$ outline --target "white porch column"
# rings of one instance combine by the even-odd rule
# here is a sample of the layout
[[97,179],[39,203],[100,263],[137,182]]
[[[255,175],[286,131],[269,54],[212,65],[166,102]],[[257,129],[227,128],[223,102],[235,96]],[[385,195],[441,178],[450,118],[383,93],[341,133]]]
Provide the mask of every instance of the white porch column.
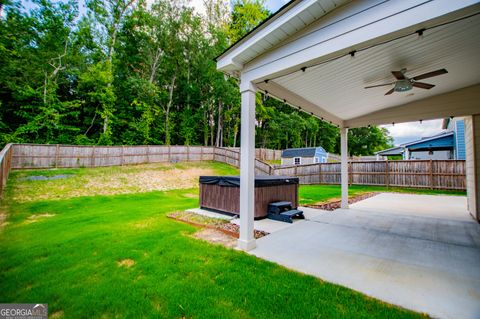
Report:
[[405,148],[404,153],[404,160],[410,160],[410,152],[408,148]]
[[343,128],[342,126],[341,131],[341,208],[347,209],[349,207],[348,202],[348,145],[348,128]]
[[240,232],[238,242],[238,248],[247,251],[256,247],[254,236],[254,190],[255,168],[255,100],[256,88],[252,82],[243,81],[240,85],[241,97],[241,151],[240,174]]

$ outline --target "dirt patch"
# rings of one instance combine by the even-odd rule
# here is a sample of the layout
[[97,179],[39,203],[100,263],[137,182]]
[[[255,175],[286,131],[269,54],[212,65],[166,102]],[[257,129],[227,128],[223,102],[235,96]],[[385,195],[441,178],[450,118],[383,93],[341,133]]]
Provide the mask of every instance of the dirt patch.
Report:
[[62,310],[54,312],[50,316],[49,314],[49,318],[56,319],[65,317],[64,316],[64,311]]
[[[325,202],[318,203],[314,204],[309,204],[303,206],[308,207],[324,210],[331,211],[341,208],[341,200],[333,199],[332,200]],[[376,192],[369,192],[371,193],[366,193],[354,196],[349,198],[349,204],[352,204],[365,199],[375,196],[376,195],[380,193]]]
[[[201,215],[189,212],[175,212],[167,215],[167,217],[199,227],[202,227],[216,230],[221,232],[227,235],[235,238],[239,238],[239,226],[222,219],[208,217]],[[257,239],[265,236],[270,233],[258,230],[254,230],[254,237]]]
[[123,259],[125,260],[117,261],[118,268],[119,267],[124,267],[129,268],[135,264],[135,261],[131,259]]
[[198,187],[198,177],[201,175],[210,175],[215,173],[212,169],[202,168],[187,168],[185,169],[155,170],[147,170],[140,172],[128,172],[100,177],[91,177],[85,185],[85,189],[80,190],[84,193],[93,191],[95,194],[108,195],[134,192],[147,192],[156,190],[163,191],[175,189],[182,189]]
[[[126,194],[156,191],[165,191],[179,189],[198,188],[198,177],[202,175],[216,175],[215,169],[207,167],[177,167],[163,164],[161,165],[146,165],[141,167],[115,167],[110,170],[94,171],[90,174],[73,175],[67,179],[32,181],[24,181],[20,178],[15,180],[13,195],[12,199],[19,202],[24,202],[85,196],[106,195]],[[190,193],[184,196],[190,198],[197,198],[198,194]]]
[[7,225],[8,225],[8,221],[7,223],[6,220],[8,216],[6,213],[0,213],[0,230]]
[[32,223],[37,222],[45,218],[50,218],[55,216],[55,214],[45,213],[41,214],[37,214],[29,216],[25,222],[28,223]]
[[236,238],[228,235],[218,230],[209,228],[205,228],[192,235],[196,238],[208,241],[209,242],[215,244],[219,244],[229,248],[232,248],[236,246]]

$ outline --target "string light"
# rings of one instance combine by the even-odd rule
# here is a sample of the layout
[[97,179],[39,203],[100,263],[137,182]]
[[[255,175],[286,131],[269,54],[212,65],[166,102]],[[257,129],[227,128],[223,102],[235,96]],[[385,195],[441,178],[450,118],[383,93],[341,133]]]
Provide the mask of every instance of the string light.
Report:
[[308,67],[303,67],[301,68],[302,72],[305,72],[307,68]]
[[[391,39],[371,45],[366,47],[351,51],[345,54],[334,57],[328,60],[323,61],[319,63],[308,66],[310,67],[317,66],[332,62],[337,60],[348,55],[354,57],[356,53],[364,51],[375,47],[393,42],[410,36],[415,34],[419,36],[423,35],[425,31],[435,29],[439,27],[445,26],[453,23],[468,19],[475,16],[480,15],[480,12],[476,12],[476,13],[443,23],[427,28],[423,28],[415,31],[411,33],[407,34]],[[294,73],[299,71],[298,68],[297,70],[277,76],[274,79],[280,78]],[[265,83],[268,83],[268,80],[265,80]],[[303,67],[299,70],[303,71]]]
[[420,124],[422,124],[423,120],[421,118],[420,120]]

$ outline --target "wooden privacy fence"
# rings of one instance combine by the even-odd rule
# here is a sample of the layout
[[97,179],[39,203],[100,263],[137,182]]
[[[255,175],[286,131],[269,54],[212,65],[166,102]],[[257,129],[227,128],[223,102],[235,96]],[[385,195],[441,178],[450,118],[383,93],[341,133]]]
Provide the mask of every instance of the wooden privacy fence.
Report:
[[[239,149],[196,146],[85,146],[63,145],[21,144],[8,144],[0,154],[1,166],[1,185],[3,190],[10,169],[35,168],[68,168],[116,166],[138,164],[189,161],[207,161],[211,160],[226,163],[237,167],[241,166]],[[406,161],[353,161],[349,163],[349,184],[368,185],[464,190],[466,186],[465,161],[453,160],[410,160]],[[256,158],[255,165],[255,174],[293,176],[299,177],[301,184],[340,184],[340,163],[328,163],[281,167],[274,167]],[[264,155],[268,157],[277,155]]]
[[[240,163],[240,154],[236,149],[196,146],[88,146],[66,145],[20,144],[13,144],[13,159],[12,168],[18,169],[37,168],[69,168],[92,167],[120,166],[127,165],[152,163],[192,161],[216,161],[223,162],[238,167]],[[272,168],[270,165],[257,159],[256,162],[256,173],[270,175]]]
[[[367,185],[390,186],[437,189],[443,189],[466,190],[466,182],[465,161],[461,160],[407,160],[405,161],[357,161],[349,162],[349,183],[357,185]],[[272,171],[274,175],[294,176],[299,177],[301,184],[340,184],[341,170],[341,163],[323,163],[321,164],[314,164],[297,166],[277,167]]]

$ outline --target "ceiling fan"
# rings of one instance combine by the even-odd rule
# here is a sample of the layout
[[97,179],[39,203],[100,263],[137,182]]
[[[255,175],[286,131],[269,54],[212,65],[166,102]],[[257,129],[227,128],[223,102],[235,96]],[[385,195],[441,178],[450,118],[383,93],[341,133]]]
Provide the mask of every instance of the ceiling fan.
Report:
[[392,71],[393,76],[397,79],[397,81],[389,83],[371,86],[365,87],[365,89],[391,85],[394,84],[394,87],[384,95],[389,95],[395,92],[403,92],[411,90],[414,87],[425,89],[432,89],[435,85],[430,84],[417,81],[432,77],[448,73],[446,69],[441,69],[420,75],[410,78],[405,75],[407,70],[404,68],[399,71]]

